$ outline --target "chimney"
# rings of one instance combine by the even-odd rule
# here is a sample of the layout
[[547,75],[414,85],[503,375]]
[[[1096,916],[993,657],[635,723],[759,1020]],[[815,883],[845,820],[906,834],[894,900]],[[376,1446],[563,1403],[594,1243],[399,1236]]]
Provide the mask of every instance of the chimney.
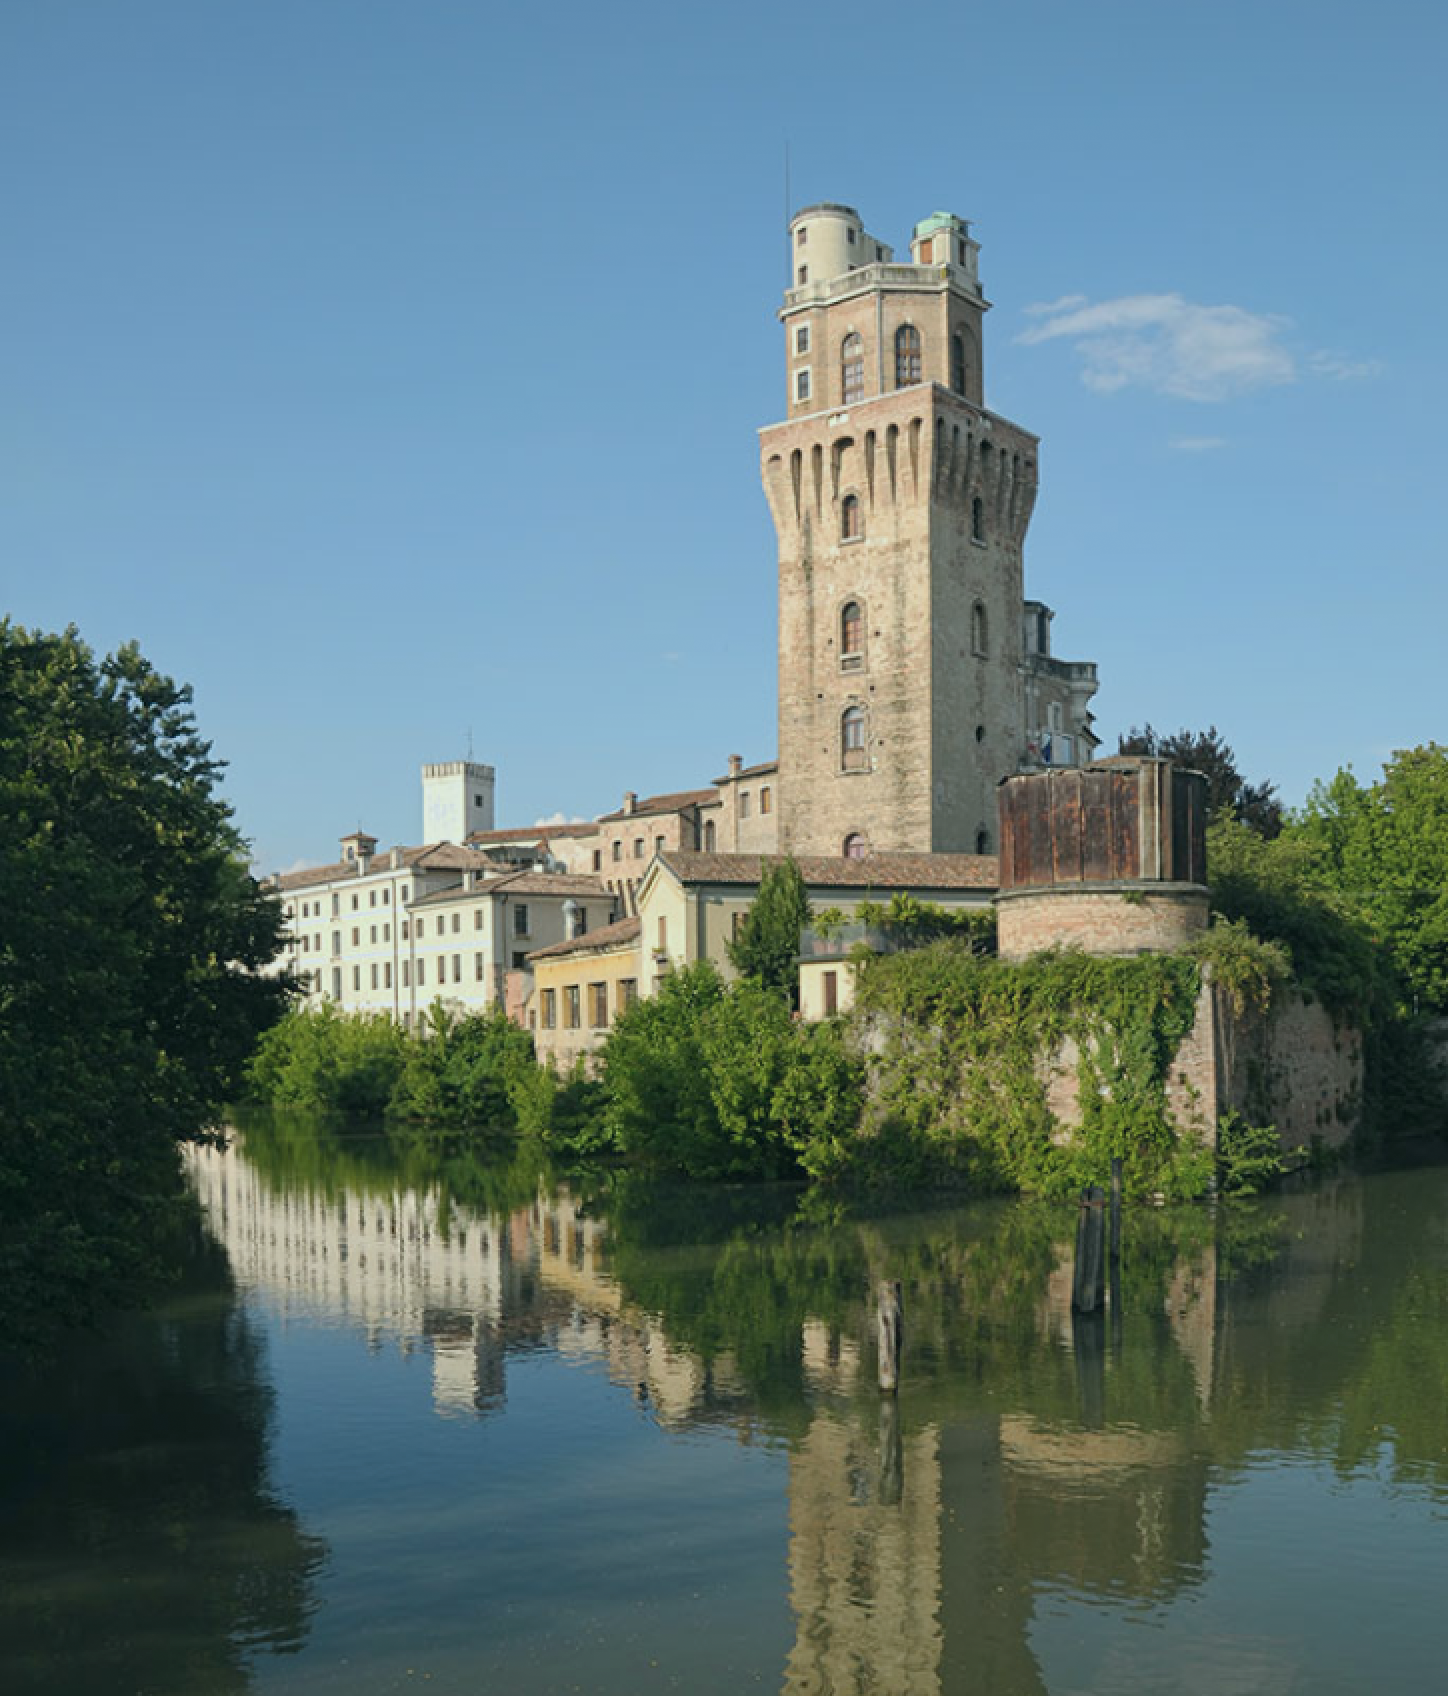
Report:
[[731,754],[728,759],[728,770],[730,778],[737,778],[742,773],[742,756],[735,754]]
[[623,812],[628,815],[635,813],[638,799],[636,792],[629,791],[624,793]]

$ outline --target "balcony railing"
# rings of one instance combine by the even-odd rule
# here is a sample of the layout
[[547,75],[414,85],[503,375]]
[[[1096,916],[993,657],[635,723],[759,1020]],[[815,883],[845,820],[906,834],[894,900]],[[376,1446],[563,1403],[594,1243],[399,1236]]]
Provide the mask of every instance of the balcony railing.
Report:
[[917,289],[954,282],[972,295],[979,295],[979,282],[961,267],[947,264],[916,265],[912,264],[877,263],[859,267],[834,278],[808,283],[787,291],[785,295],[786,309],[809,304],[822,304],[870,288],[900,288]]

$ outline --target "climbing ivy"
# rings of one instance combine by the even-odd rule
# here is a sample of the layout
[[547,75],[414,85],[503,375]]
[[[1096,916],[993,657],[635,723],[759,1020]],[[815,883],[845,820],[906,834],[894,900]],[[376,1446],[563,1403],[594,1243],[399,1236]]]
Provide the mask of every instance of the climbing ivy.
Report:
[[[870,1053],[870,1096],[859,1130],[861,1162],[914,1176],[1058,1195],[1109,1177],[1111,1159],[1121,1157],[1128,1194],[1179,1197],[1201,1194],[1211,1185],[1212,1158],[1200,1125],[1177,1123],[1167,1105],[1169,1066],[1194,1023],[1203,965],[1190,952],[1111,959],[1057,951],[1012,964],[977,955],[967,943],[950,940],[863,964],[858,989],[858,1034]],[[1078,1098],[1079,1127],[1066,1133],[1051,1107],[1050,1092],[1073,1088]]]

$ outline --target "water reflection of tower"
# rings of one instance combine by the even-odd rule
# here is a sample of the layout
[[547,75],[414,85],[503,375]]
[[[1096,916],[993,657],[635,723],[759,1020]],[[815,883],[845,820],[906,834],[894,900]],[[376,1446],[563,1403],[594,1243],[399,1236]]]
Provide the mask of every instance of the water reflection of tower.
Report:
[[[796,1621],[796,1640],[788,1660],[784,1689],[790,1696],[887,1690],[894,1696],[934,1696],[939,1691],[941,1502],[938,1439],[933,1425],[902,1438],[896,1399],[883,1397],[874,1420],[853,1410],[817,1415],[790,1461],[790,1598]],[[803,1337],[805,1371],[815,1392],[851,1394],[859,1384],[860,1350],[823,1325],[807,1321]]]

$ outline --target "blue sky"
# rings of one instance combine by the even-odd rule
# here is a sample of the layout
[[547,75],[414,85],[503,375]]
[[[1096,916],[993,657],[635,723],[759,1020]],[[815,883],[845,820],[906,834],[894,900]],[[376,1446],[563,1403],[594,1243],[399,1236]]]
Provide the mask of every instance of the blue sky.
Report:
[[691,786],[775,751],[774,544],[757,474],[756,429],[783,414],[784,149],[794,202],[843,199],[899,251],[914,221],[939,207],[974,219],[987,295],[987,403],[1042,437],[1042,489],[1026,554],[1027,590],[1056,606],[1056,651],[1100,663],[1099,727],[1219,725],[1251,777],[1273,777],[1290,802],[1345,762],[1370,775],[1394,748],[1444,736],[1444,108],[1448,12],[1427,3],[1117,0],[917,7],[486,6],[474,0],[47,0],[0,11],[0,147],[7,256],[0,270],[0,606],[25,625],[78,628],[102,650],[134,636],[157,665],[194,685],[200,723],[229,765],[227,793],[263,867],[322,859],[359,822],[386,841],[418,839],[418,765],[473,753],[497,767],[500,823],[594,814],[638,792]]

